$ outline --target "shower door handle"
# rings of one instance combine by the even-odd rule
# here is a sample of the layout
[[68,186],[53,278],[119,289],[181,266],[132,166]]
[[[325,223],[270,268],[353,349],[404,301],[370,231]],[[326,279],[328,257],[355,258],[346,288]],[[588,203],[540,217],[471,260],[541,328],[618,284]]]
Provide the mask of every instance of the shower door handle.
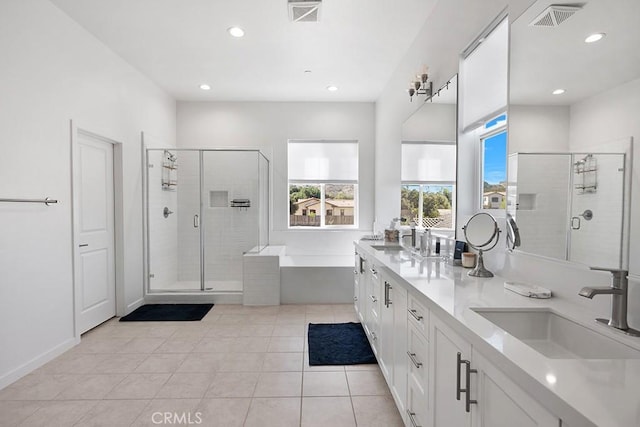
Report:
[[193,220],[193,224],[194,228],[198,228],[199,226],[199,215],[195,214]]

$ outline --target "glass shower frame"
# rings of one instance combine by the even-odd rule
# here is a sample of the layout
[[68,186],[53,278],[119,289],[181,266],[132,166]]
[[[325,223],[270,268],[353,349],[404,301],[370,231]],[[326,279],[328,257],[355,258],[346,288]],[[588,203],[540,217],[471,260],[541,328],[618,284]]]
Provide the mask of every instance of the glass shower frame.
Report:
[[[143,143],[143,193],[144,243],[144,286],[145,294],[182,293],[192,294],[197,293],[241,293],[241,289],[222,290],[207,288],[207,219],[214,217],[207,211],[212,207],[210,197],[214,197],[205,188],[207,158],[214,160],[215,154],[230,153],[246,154],[255,153],[257,164],[255,176],[257,195],[255,202],[251,201],[253,206],[247,208],[242,206],[243,200],[235,200],[226,207],[245,211],[253,208],[258,210],[256,216],[256,245],[249,249],[238,254],[259,252],[269,244],[270,215],[270,160],[258,149],[240,149],[230,148],[208,149],[183,148],[169,147],[165,148],[147,147]],[[155,172],[161,175],[163,190],[170,190],[172,184],[178,189],[177,180],[172,180],[170,174],[165,184],[165,157],[159,165],[158,158],[151,159],[151,153],[159,153],[164,156],[168,153],[173,153],[180,159],[179,153],[197,156],[197,194],[198,202],[197,213],[193,218],[194,228],[198,228],[198,241],[199,247],[194,249],[198,254],[198,280],[199,284],[189,288],[174,287],[154,288],[151,283],[154,278],[152,254],[152,225],[150,201],[150,185],[154,185],[150,176],[154,168],[161,168],[161,172]],[[176,269],[175,280],[176,284],[180,282],[179,245],[176,254]],[[180,239],[180,228],[176,225],[176,239]],[[178,211],[178,193],[177,189],[176,194],[176,211]]]

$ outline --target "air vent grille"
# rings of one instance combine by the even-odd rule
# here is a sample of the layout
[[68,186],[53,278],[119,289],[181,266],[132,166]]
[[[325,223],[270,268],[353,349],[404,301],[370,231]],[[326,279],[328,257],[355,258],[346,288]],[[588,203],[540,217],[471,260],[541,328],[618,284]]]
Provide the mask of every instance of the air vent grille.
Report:
[[318,22],[320,17],[320,11],[321,1],[315,0],[296,0],[294,1],[289,1],[289,17],[292,22]]
[[572,6],[552,5],[547,8],[530,23],[529,26],[540,27],[556,27],[563,23],[582,8],[579,6]]

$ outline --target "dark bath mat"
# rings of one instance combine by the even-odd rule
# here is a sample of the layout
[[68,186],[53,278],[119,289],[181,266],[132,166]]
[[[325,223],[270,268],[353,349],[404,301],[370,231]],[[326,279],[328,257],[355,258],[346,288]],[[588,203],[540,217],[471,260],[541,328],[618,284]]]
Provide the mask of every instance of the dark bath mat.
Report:
[[365,364],[372,364],[377,362],[361,324],[357,323],[322,324],[311,324],[310,322],[308,332],[309,358],[309,364],[313,366],[322,365],[342,365]]
[[200,321],[210,310],[215,304],[147,304],[138,308],[131,313],[121,318],[120,321]]

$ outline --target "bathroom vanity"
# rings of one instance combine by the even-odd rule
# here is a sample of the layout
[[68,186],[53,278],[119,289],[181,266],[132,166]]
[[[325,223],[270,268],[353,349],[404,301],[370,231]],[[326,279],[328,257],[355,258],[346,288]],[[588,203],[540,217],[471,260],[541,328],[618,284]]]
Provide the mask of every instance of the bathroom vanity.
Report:
[[624,427],[640,425],[639,398],[640,392],[640,339],[625,336],[595,322],[593,316],[569,300],[558,298],[539,300],[524,297],[504,289],[504,277],[489,278],[469,277],[466,269],[433,259],[419,260],[398,244],[376,244],[360,241],[355,243],[354,305],[406,426],[438,427],[443,426],[611,426]]

